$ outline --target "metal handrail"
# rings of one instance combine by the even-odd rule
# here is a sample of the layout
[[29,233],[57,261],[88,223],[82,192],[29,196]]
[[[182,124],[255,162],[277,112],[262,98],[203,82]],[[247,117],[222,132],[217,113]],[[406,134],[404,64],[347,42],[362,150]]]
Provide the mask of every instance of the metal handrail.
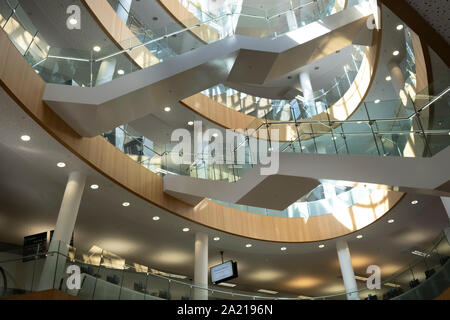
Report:
[[[176,283],[193,289],[193,288],[207,291],[213,294],[218,293],[235,297],[244,297],[254,299],[283,300],[305,300],[301,298],[283,297],[271,297],[251,294],[249,293],[231,292],[215,288],[206,287],[192,282],[191,283],[178,280],[159,274],[148,272],[146,272],[146,276],[151,276],[166,280],[170,283]],[[433,245],[429,249],[425,251],[425,258],[419,258],[412,263],[409,264],[395,273],[387,279],[381,281],[380,285],[385,285],[389,283],[395,283],[395,280],[404,273],[415,267],[428,258],[433,252],[446,238],[444,234],[441,232],[437,239],[433,241]],[[131,269],[138,273],[134,267],[134,266],[125,264],[123,269],[118,269],[108,268],[103,265],[93,265],[77,259],[73,259],[67,255],[57,251],[46,251],[45,256],[56,254],[66,258],[73,262],[86,265],[90,265],[95,267],[107,269],[119,270],[123,271]],[[351,294],[359,293],[369,290],[366,288],[360,288],[360,289],[352,291],[329,295],[314,297],[308,297],[313,300],[324,300],[337,297],[345,296]],[[41,257],[45,254],[39,253],[15,259],[11,259],[0,261],[0,263],[7,263],[17,261],[22,261],[23,258],[34,258]]]

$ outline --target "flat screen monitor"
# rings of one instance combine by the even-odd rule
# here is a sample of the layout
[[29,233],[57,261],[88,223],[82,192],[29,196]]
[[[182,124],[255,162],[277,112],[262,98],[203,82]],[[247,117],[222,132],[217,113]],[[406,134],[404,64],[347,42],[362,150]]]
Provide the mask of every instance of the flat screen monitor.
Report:
[[210,272],[211,278],[212,283],[216,284],[227,281],[231,279],[236,278],[238,277],[237,264],[236,262],[230,260],[219,265],[214,266],[210,268]]

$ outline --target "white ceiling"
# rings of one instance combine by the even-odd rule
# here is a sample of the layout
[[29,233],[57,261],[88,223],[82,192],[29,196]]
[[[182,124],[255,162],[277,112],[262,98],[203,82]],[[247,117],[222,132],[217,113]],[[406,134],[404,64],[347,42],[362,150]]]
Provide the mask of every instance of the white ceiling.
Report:
[[[90,51],[96,45],[101,46],[104,50],[113,46],[112,42],[99,26],[97,22],[92,17],[80,0],[19,0],[20,4],[36,28],[51,47],[86,51]],[[69,30],[66,25],[66,21],[69,16],[66,12],[69,5],[78,5],[81,10],[81,30]]]
[[[119,187],[75,157],[33,122],[1,89],[0,98],[0,176],[0,241],[21,245],[24,236],[53,229],[55,224],[68,173],[75,169],[84,171],[88,176],[87,185],[95,183],[101,186],[99,190],[85,189],[75,229],[75,245],[79,253],[86,252],[93,244],[122,256],[130,264],[135,262],[169,272],[193,276],[194,232],[201,231],[207,233],[209,237],[220,236],[220,242],[210,241],[209,264],[214,265],[220,262],[220,251],[225,251],[225,259],[238,260],[240,277],[233,282],[238,283],[237,289],[245,290],[268,289],[299,295],[317,296],[342,292],[343,288],[335,247],[335,240],[324,241],[325,249],[318,249],[318,243],[285,244],[251,240],[227,234],[194,224],[158,208]],[[364,238],[360,240],[355,239],[355,233],[344,238],[348,240],[356,274],[365,275],[366,267],[370,264],[381,265],[384,279],[416,258],[409,253],[411,248],[427,248],[443,228],[448,225],[448,218],[439,198],[407,195],[387,216],[362,231]],[[18,138],[23,134],[29,134],[33,139],[25,144]],[[66,161],[67,167],[62,169],[55,166],[58,161]],[[129,201],[132,205],[126,208],[121,206],[122,201]],[[421,201],[415,207],[410,204],[413,198]],[[393,218],[397,221],[393,224],[386,224],[387,218]],[[188,226],[192,231],[184,234],[181,229]],[[156,222],[151,219],[155,214],[162,218]],[[252,249],[245,248],[245,243],[253,243]],[[281,252],[280,246],[286,246],[288,250]]]
[[450,13],[450,1],[446,0],[441,1],[433,0],[404,0],[421,15],[449,44],[450,42],[450,23],[449,19]]

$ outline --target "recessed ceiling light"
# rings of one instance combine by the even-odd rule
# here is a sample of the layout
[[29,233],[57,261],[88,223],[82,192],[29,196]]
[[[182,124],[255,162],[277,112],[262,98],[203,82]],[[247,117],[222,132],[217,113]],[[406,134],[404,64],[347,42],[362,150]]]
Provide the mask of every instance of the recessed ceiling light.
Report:
[[190,230],[190,229],[186,227],[187,228],[183,228],[182,231],[185,232],[189,232]]
[[363,237],[363,235],[357,235],[356,238],[358,239],[362,239]]
[[274,295],[279,293],[277,292],[272,290],[260,289],[258,290],[257,291],[257,292],[270,294]]
[[216,138],[220,135],[218,133],[214,133],[212,136],[215,138]]
[[401,53],[397,50],[393,52],[394,57],[395,56],[397,56]]
[[425,257],[429,257],[430,255],[424,252],[417,250],[413,250],[411,253],[418,256]]
[[60,168],[63,168],[67,165],[63,162],[59,162],[58,164],[57,162],[57,166]]
[[154,215],[153,220],[156,221],[160,220],[160,217],[159,216],[155,216]]
[[413,200],[411,203],[411,204],[416,205],[418,202],[418,200]]
[[391,81],[392,79],[392,77],[391,76],[387,76],[386,79],[386,81]]
[[220,283],[218,285],[226,287],[236,287],[236,284],[235,284],[224,282]]
[[78,20],[74,18],[71,18],[69,21],[70,24],[72,25],[76,25],[78,22]]
[[116,72],[120,75],[124,75],[125,73],[126,72],[122,69],[120,69]]
[[252,244],[246,244],[246,248],[248,248],[252,247]]
[[95,52],[100,52],[101,51],[101,47],[99,46],[94,46],[93,49]]
[[376,99],[374,102],[376,104],[378,104],[382,101],[380,99]]
[[281,251],[285,251],[288,249],[285,247],[281,247],[280,249]]
[[219,241],[220,239],[220,237],[214,237],[213,240],[215,241]]
[[31,140],[31,137],[28,135],[22,135],[21,138],[22,141],[27,142]]
[[393,219],[391,219],[387,221],[389,224],[394,223],[395,220]]
[[188,124],[190,126],[194,125],[194,122],[193,121],[189,121]]
[[403,30],[404,26],[402,24],[398,24],[400,25],[397,25],[396,29],[399,31]]
[[91,189],[96,190],[100,187],[96,184],[92,184],[90,187]]
[[317,247],[322,248],[326,247],[325,246],[324,244],[321,244]]
[[130,203],[128,202],[124,202],[123,201],[122,206],[126,207],[130,206]]
[[164,110],[166,112],[170,112],[171,110],[171,108],[169,107],[165,107]]

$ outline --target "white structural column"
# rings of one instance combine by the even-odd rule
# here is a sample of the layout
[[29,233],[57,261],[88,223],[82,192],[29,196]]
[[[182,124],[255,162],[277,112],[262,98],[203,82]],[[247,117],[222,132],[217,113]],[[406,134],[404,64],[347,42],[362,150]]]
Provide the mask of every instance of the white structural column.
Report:
[[[447,214],[450,220],[450,197],[441,197],[441,199],[446,210]],[[444,232],[446,236],[447,240],[450,246],[450,227],[446,227],[448,228],[444,229]]]
[[337,252],[341,271],[347,296],[347,300],[359,300],[359,295],[357,291],[358,290],[353,268],[349,249],[346,241],[339,240],[336,244]]
[[299,79],[302,91],[303,91],[303,95],[305,102],[308,107],[314,107],[314,93],[311,82],[310,76],[308,72],[303,72],[299,74]]
[[194,289],[194,300],[208,300],[208,292],[206,289],[208,288],[208,235],[203,233],[196,233],[195,238],[195,254],[194,277],[194,281],[196,285],[201,287],[206,290],[199,289]]
[[126,24],[129,16],[129,13],[131,8],[132,0],[120,0],[118,4],[116,12],[120,19]]
[[289,29],[289,31],[292,31],[298,29],[298,24],[297,19],[295,13],[293,9],[292,2],[290,3],[291,9],[286,14],[287,21]]
[[59,286],[59,282],[62,276],[65,271],[64,268],[66,260],[63,256],[67,256],[68,250],[67,244],[69,244],[72,236],[84,188],[85,187],[86,175],[80,172],[72,172],[69,176],[64,195],[59,212],[52,240],[49,246],[49,252],[57,252],[61,254],[50,254],[47,256],[41,276],[39,286],[39,290],[45,290]]
[[110,58],[102,61],[101,61],[98,73],[96,79],[95,84],[96,86],[112,81],[113,79],[116,68],[117,60],[114,58]]

